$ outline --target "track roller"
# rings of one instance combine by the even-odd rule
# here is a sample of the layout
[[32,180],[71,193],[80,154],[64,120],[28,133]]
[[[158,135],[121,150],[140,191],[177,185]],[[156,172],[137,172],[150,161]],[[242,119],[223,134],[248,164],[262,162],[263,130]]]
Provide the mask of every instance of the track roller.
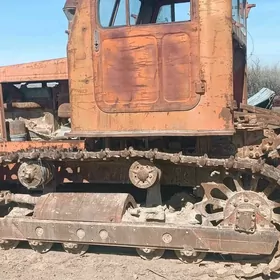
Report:
[[132,184],[136,187],[142,189],[147,189],[146,204],[147,207],[152,207],[162,205],[161,188],[160,184],[161,174],[161,170],[151,162],[142,158],[141,160],[136,161],[130,166],[129,173],[129,177]]
[[160,259],[163,255],[165,251],[164,249],[160,249],[142,248],[137,248],[136,250],[138,254],[142,259],[147,260],[155,260]]
[[65,251],[66,252],[72,254],[82,255],[86,253],[88,251],[89,247],[89,245],[85,244],[69,243],[63,243],[62,246]]
[[131,166],[129,170],[129,177],[132,184],[136,187],[142,189],[147,189],[153,186],[159,178],[159,171],[155,165],[149,161],[148,160],[140,159],[142,160],[135,161]]
[[205,252],[197,252],[192,249],[189,249],[185,250],[175,250],[175,253],[179,260],[183,262],[184,263],[191,264],[189,263],[196,264],[197,264],[201,262],[205,259],[207,253]]
[[34,250],[34,251],[39,253],[42,254],[49,252],[53,245],[53,243],[46,242],[30,241],[29,242],[30,247]]
[[47,163],[43,163],[34,161],[29,161],[31,162],[25,162],[21,164],[18,170],[18,178],[20,183],[29,190],[37,190],[48,184],[53,178],[53,171],[51,166]]
[[0,240],[0,249],[3,250],[7,250],[14,249],[19,245],[19,241],[15,240]]

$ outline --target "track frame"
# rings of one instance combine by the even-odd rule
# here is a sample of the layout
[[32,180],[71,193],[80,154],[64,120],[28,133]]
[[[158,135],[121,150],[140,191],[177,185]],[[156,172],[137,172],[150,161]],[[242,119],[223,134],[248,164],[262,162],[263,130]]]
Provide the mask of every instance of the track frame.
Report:
[[213,228],[202,226],[179,226],[175,224],[142,223],[108,223],[44,220],[35,219],[30,216],[25,218],[5,218],[0,220],[0,239],[5,240],[34,241],[63,243],[70,242],[93,245],[129,247],[139,247],[160,248],[178,250],[182,250],[190,247],[197,251],[220,253],[253,255],[254,254],[271,254],[275,248],[279,238],[279,234],[275,229],[271,228],[260,230],[252,235],[241,234],[228,227]]

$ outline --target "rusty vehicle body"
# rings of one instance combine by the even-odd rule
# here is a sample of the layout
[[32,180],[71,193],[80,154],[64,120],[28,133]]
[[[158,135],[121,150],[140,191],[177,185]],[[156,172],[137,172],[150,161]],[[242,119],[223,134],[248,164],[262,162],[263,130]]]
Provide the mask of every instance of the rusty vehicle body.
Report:
[[[102,245],[134,247],[143,259],[156,259],[161,257],[165,250],[174,250],[178,258],[184,263],[198,263],[203,261],[209,252],[228,256],[233,266],[232,271],[240,277],[252,277],[258,274],[269,274],[279,270],[279,185],[280,113],[247,105],[246,75],[247,19],[251,7],[246,1],[210,0],[66,0],[64,11],[69,21],[68,34],[67,58],[0,68],[0,106],[1,116],[0,171],[1,191],[0,246],[4,249],[16,248],[20,241],[27,241],[34,250],[44,253],[50,250],[54,242],[62,244],[67,253],[84,254],[90,245]],[[253,265],[251,272],[235,269],[240,261]],[[212,271],[211,275],[227,277]]]

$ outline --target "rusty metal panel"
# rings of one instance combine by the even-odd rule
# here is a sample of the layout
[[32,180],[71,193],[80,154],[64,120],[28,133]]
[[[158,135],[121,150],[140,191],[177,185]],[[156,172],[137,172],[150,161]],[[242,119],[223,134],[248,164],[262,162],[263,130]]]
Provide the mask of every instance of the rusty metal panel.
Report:
[[162,89],[164,98],[171,106],[173,102],[180,102],[180,104],[185,104],[185,109],[193,107],[197,104],[200,98],[196,93],[194,86],[194,82],[192,85],[192,81],[195,76],[192,70],[194,65],[193,60],[191,57],[194,53],[191,47],[191,42],[194,38],[189,33],[181,32],[183,33],[169,34],[165,35],[162,40],[162,60],[163,58],[162,71],[163,77],[162,79],[163,83],[163,87]]
[[[91,9],[96,9],[97,1],[83,0],[77,7],[76,18],[73,22],[68,47],[68,59],[70,82],[72,121],[72,135],[79,136],[126,136],[177,135],[230,135],[234,133],[232,113],[229,107],[233,99],[233,79],[232,68],[233,62],[232,31],[231,12],[231,4],[228,0],[218,1],[210,1],[198,0],[193,7],[196,16],[190,24],[192,28],[188,28],[186,23],[164,24],[114,28],[104,31],[97,27],[96,11],[87,12]],[[110,66],[105,58],[101,58],[103,41],[112,38],[123,38],[123,45],[133,38],[141,45],[141,40],[154,34],[170,45],[164,36],[172,32],[175,44],[180,42],[180,37],[174,33],[186,34],[190,35],[191,52],[191,88],[198,89],[200,101],[194,108],[188,107],[194,100],[183,102],[185,96],[196,96],[194,89],[189,94],[187,85],[184,96],[182,84],[183,79],[178,73],[178,85],[172,86],[161,74],[154,73],[156,79],[159,74],[160,91],[157,103],[148,104],[155,96],[150,96],[146,103],[137,104],[133,100],[124,104],[112,101],[106,109],[99,104],[104,98],[102,86],[103,82],[100,74],[107,67],[123,67],[116,63],[120,62],[117,57],[110,57]],[[126,86],[130,88],[133,84],[128,75],[127,79],[120,80],[120,86],[114,89],[115,97],[122,97],[122,101],[127,99],[122,92],[127,92]],[[112,42],[106,46],[116,55],[120,55]],[[156,89],[149,78],[146,84],[152,91]],[[95,49],[94,43],[97,35],[100,43],[99,48]],[[171,100],[181,100],[178,102],[166,102],[164,96]],[[169,93],[171,87],[180,91],[175,93]],[[186,40],[182,44],[181,52],[188,44]],[[202,90],[201,80],[205,83],[205,94]],[[187,69],[188,59],[184,58],[185,69]],[[135,56],[132,61],[140,61],[140,57]],[[186,49],[184,55],[189,56],[190,50]],[[159,72],[169,65],[162,66],[162,60]],[[144,64],[151,59],[145,58]],[[110,83],[105,85],[110,90]],[[167,62],[168,58],[160,57]],[[158,69],[149,65],[150,69]],[[172,57],[176,57],[175,52]],[[187,75],[189,70],[185,70]],[[165,85],[163,90],[161,85]]]
[[46,220],[82,221],[87,222],[91,221],[100,222],[121,222],[124,213],[128,207],[136,207],[136,203],[131,195],[128,194],[114,193],[51,193],[40,198],[35,207],[33,217],[37,219]]
[[[200,95],[196,91],[195,84],[200,78],[197,70],[199,49],[198,43],[198,32],[193,31],[197,26],[197,22],[184,22],[167,26],[158,24],[137,26],[130,30],[124,29],[116,31],[112,29],[98,29],[100,40],[100,52],[95,53],[95,61],[99,69],[103,69],[101,74],[99,70],[95,72],[96,78],[95,88],[97,104],[102,111],[107,113],[118,112],[143,112],[186,111],[195,107],[198,103],[200,99]],[[191,60],[190,53],[193,56]]]
[[22,82],[48,81],[67,80],[68,76],[67,61],[65,57],[60,59],[56,59],[36,62],[14,65],[0,67],[0,82],[3,83]]
[[25,122],[21,120],[16,120],[18,119],[9,122],[9,137],[11,141],[16,142],[22,142],[27,140],[27,133],[26,129]]
[[159,85],[157,39],[153,36],[143,36],[140,41],[133,37],[125,38],[128,34],[123,34],[118,38],[107,38],[102,42],[101,47],[102,56],[100,58],[102,73],[98,73],[97,76],[102,82],[100,90],[96,92],[96,100],[99,107],[102,111],[109,113],[113,111],[117,112],[126,111],[136,111],[151,110],[156,104],[159,98],[160,89]]
[[65,103],[61,104],[58,108],[58,117],[63,118],[71,118],[71,107],[70,103]]
[[73,148],[80,149],[84,149],[85,145],[84,141],[80,140],[71,140],[67,141],[36,141],[16,142],[8,142],[0,143],[0,153],[15,152],[25,150],[32,150],[45,148],[62,149],[68,149],[70,148],[75,149]]
[[13,102],[8,104],[6,103],[4,104],[4,108],[5,110],[14,109],[42,109],[42,106],[39,104],[35,102]]

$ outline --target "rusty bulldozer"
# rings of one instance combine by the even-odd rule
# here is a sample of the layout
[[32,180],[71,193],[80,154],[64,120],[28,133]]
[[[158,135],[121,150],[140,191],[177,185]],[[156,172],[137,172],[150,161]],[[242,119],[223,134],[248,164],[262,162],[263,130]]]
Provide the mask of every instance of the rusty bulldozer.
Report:
[[[279,271],[280,265],[279,254],[280,204],[279,133],[280,113],[247,105],[246,81],[247,17],[251,6],[246,1],[210,0],[81,0],[66,2],[64,11],[69,21],[67,58],[0,67],[0,160],[1,192],[0,245],[2,249],[14,249],[22,241],[27,241],[34,250],[41,253],[47,253],[54,243],[60,243],[67,253],[84,254],[90,245],[133,247],[143,259],[158,259],[168,250],[172,250],[183,263],[199,263],[215,253],[224,256],[233,267],[222,275],[212,271],[212,275],[225,277],[231,273],[242,278]],[[241,264],[252,264],[251,271],[235,268]]]

